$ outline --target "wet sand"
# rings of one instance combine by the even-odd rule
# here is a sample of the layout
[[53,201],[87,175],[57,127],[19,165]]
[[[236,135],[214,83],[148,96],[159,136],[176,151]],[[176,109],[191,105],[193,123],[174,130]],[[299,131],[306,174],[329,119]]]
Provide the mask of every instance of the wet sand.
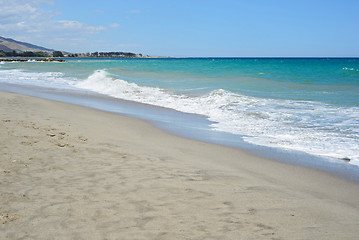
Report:
[[0,239],[357,239],[359,232],[359,185],[312,169],[277,162],[253,156],[240,150],[177,137],[160,130],[141,120],[68,104],[8,93],[0,92]]

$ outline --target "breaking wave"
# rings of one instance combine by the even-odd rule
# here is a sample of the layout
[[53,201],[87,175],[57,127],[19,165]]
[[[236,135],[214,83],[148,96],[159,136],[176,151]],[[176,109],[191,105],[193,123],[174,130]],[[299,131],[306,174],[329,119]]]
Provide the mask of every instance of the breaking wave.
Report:
[[359,153],[356,149],[359,145],[359,107],[340,107],[319,102],[282,100],[251,97],[219,89],[210,92],[200,96],[192,96],[173,92],[159,88],[142,86],[120,79],[110,74],[105,70],[97,70],[85,80],[75,83],[74,86],[118,98],[169,108],[188,113],[202,114],[214,122],[211,126],[213,130],[227,132],[240,135],[249,143],[271,147],[279,147],[284,149],[301,151],[311,154],[340,159],[347,158],[351,159],[351,163],[359,165]]

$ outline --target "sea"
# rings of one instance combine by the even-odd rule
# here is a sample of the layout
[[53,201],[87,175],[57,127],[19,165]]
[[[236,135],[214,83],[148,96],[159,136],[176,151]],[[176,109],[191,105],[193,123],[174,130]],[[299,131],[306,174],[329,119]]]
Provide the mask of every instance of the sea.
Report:
[[254,154],[277,160],[326,170],[359,179],[359,58],[151,58],[147,59],[133,58],[69,58],[64,62],[0,62],[0,90],[14,92],[76,104],[144,119],[157,127],[180,136],[243,149]]

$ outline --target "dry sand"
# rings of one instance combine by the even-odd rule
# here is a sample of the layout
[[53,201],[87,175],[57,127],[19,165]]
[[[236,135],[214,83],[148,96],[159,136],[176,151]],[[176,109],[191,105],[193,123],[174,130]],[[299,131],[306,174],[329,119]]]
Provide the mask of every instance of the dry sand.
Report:
[[72,105],[8,93],[0,93],[0,239],[200,239],[354,239],[359,239],[359,185],[314,170],[276,162],[251,156],[240,150],[190,140],[170,135],[140,120]]

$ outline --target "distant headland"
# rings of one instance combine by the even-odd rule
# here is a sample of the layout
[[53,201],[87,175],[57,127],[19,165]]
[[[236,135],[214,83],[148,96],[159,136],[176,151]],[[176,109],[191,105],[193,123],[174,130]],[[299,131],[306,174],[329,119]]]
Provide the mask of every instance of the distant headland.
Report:
[[98,51],[90,53],[91,52],[85,53],[71,53],[63,51],[58,51],[42,47],[24,42],[17,41],[13,39],[9,38],[5,38],[0,36],[0,58],[19,57],[33,58],[34,57],[50,58],[51,57],[67,57],[72,58],[70,57],[85,58],[161,58],[159,57],[151,56],[129,52],[118,51],[104,52],[98,52]]

